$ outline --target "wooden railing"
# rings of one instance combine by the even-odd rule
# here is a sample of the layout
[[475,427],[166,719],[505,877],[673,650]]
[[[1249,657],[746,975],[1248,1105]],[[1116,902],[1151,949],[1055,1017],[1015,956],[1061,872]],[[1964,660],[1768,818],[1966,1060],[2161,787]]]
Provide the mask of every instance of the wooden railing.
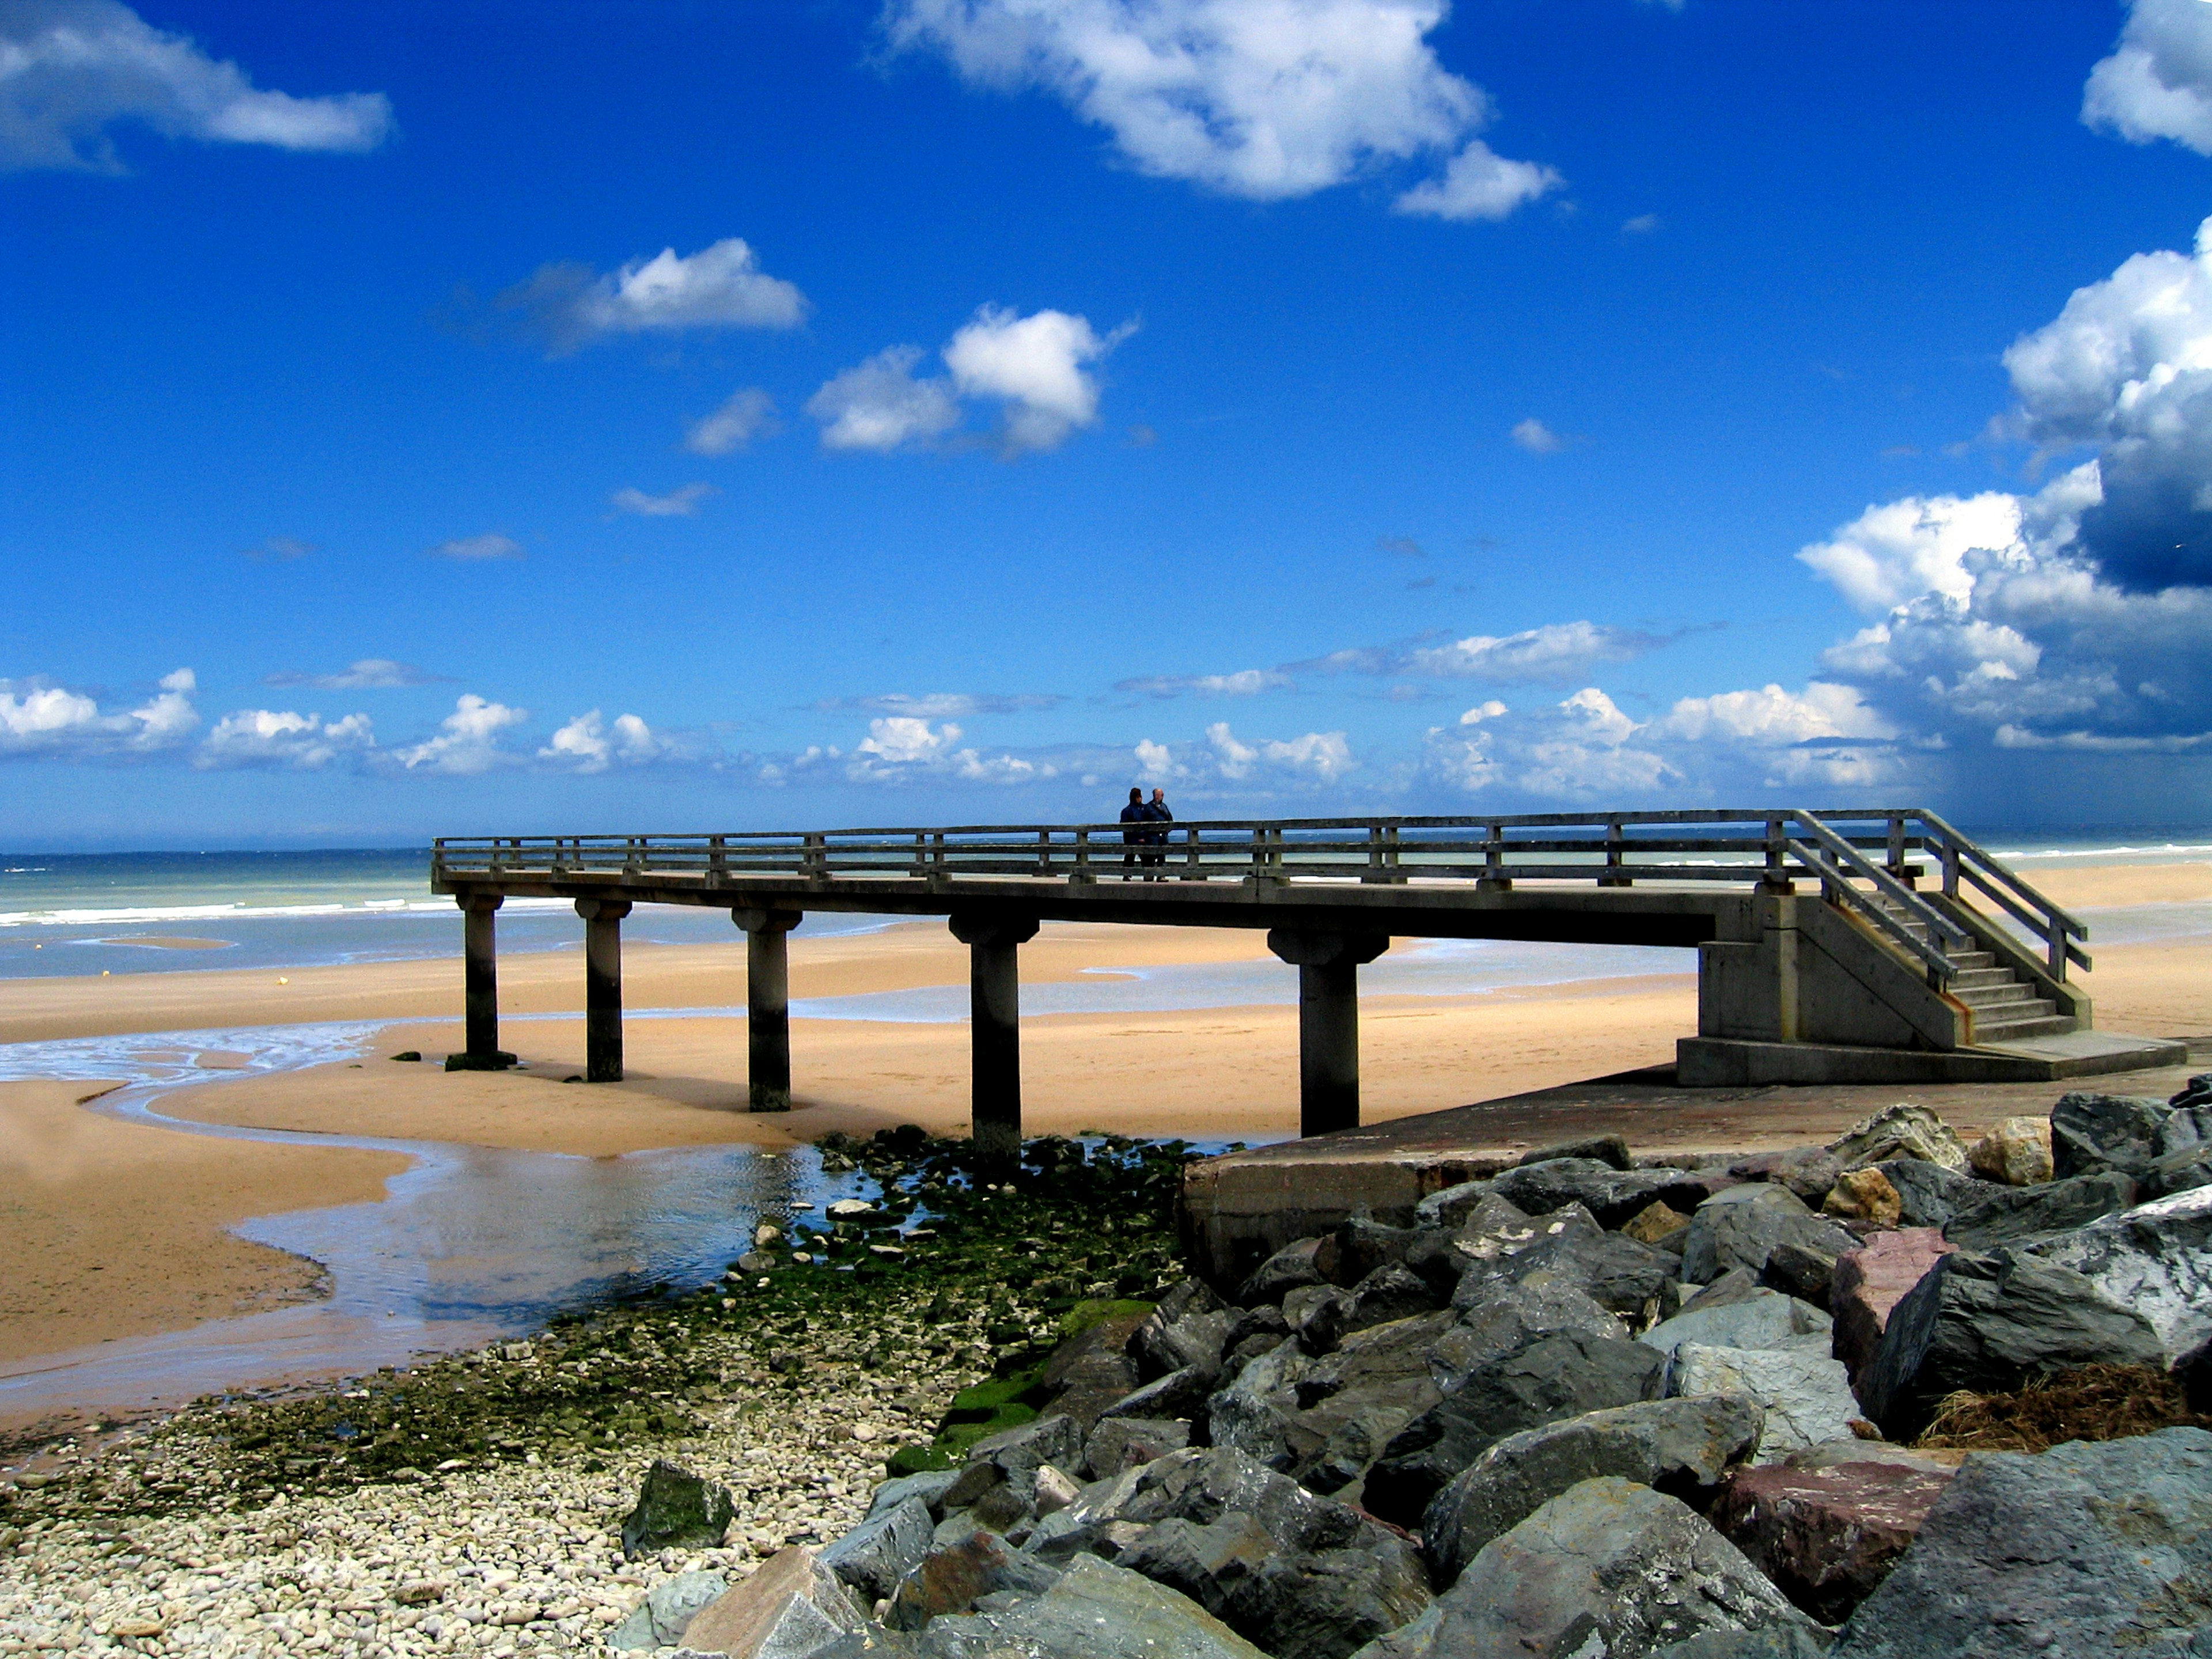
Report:
[[1922,810],[1713,810],[1584,814],[1196,821],[1167,823],[982,825],[659,835],[445,837],[433,844],[434,879],[443,885],[586,874],[687,878],[707,887],[760,877],[795,877],[811,884],[895,878],[940,884],[988,878],[1091,883],[1132,873],[1177,881],[1350,882],[1382,884],[1473,883],[1479,890],[1504,890],[1518,883],[1593,883],[1603,888],[1657,883],[1786,884],[1814,878],[1829,902],[1854,911],[1942,982],[1954,972],[1949,956],[1972,943],[1962,926],[1913,887],[1932,861],[1947,897],[1961,901],[1967,887],[1990,899],[2042,943],[2052,977],[2063,981],[2069,961],[2087,969],[2086,928],[1938,817]]

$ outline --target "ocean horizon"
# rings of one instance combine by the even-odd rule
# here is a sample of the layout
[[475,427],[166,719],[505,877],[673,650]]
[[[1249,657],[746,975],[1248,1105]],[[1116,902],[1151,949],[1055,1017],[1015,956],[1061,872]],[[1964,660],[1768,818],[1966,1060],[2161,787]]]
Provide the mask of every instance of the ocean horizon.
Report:
[[[17,854],[0,853],[0,979],[91,976],[232,969],[280,969],[437,958],[459,952],[461,920],[451,901],[428,891],[427,845],[405,848]],[[1683,971],[1684,965],[1626,948],[1471,942],[1425,950],[1419,971],[1405,974],[1412,994],[1451,994],[1578,979]],[[2025,872],[2093,863],[2150,864],[2212,859],[2212,825],[2025,832],[1981,831],[1975,837]],[[568,900],[511,899],[500,914],[501,952],[529,953],[580,949],[581,928]],[[691,945],[741,943],[721,910],[640,905],[625,927],[634,943]],[[2142,916],[2107,911],[2099,936],[2111,943],[2212,931],[2212,905],[2133,906]],[[1247,1000],[1260,980],[1240,971],[1174,990],[1175,1006],[1206,1006],[1224,994]],[[815,937],[879,930],[902,918],[811,913],[802,933]],[[866,1017],[860,998],[834,1000],[846,1017]],[[1386,994],[1396,969],[1367,981]],[[905,1017],[944,1018],[934,1006]]]

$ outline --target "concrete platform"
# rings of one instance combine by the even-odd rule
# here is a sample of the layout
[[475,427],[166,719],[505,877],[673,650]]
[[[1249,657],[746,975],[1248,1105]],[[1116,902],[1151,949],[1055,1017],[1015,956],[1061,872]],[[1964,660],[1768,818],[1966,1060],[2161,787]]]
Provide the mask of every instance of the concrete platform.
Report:
[[1676,1077],[1685,1086],[1722,1087],[1778,1084],[1945,1084],[1986,1082],[2040,1082],[2185,1064],[2187,1047],[2179,1042],[2089,1030],[1944,1051],[1883,1048],[1801,1042],[1767,1042],[1698,1037],[1678,1041]]
[[2041,1066],[2080,1066],[2084,1070],[2027,1078],[2002,1074],[1930,1082],[1923,1079],[1808,1085],[1769,1083],[1725,1087],[1686,1087],[1672,1066],[1654,1067],[1233,1153],[1193,1165],[1185,1179],[1181,1214],[1185,1240],[1201,1271],[1218,1283],[1234,1283],[1273,1250],[1358,1216],[1406,1225],[1421,1198],[1446,1187],[1498,1172],[1534,1148],[1599,1133],[1620,1133],[1641,1156],[1723,1151],[1747,1152],[1835,1139],[1863,1117],[1905,1098],[1932,1109],[1969,1139],[2006,1116],[2047,1115],[2068,1076],[2092,1074],[2115,1053],[2155,1054],[2157,1064],[2112,1075],[2111,1091],[2167,1098],[2212,1061],[2212,1036],[2112,1051],[2091,1044],[2126,1040],[2095,1031],[2033,1041],[2038,1052],[2016,1056]]

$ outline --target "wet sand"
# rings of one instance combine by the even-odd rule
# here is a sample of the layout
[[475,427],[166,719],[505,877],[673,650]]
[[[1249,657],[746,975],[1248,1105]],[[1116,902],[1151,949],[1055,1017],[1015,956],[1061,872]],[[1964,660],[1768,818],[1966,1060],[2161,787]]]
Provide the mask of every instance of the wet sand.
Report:
[[[0,982],[0,1042],[334,1019],[391,1021],[365,1062],[198,1085],[166,1098],[162,1109],[209,1121],[604,1156],[654,1147],[732,1143],[774,1146],[908,1121],[956,1133],[968,1124],[965,1025],[799,1020],[793,1025],[795,1111],[773,1117],[745,1112],[743,1027],[728,1018],[634,1019],[625,1032],[630,1078],[619,1086],[564,1083],[583,1063],[580,1018],[508,1022],[501,1037],[527,1064],[513,1074],[445,1073],[434,1061],[459,1042],[458,961]],[[72,1103],[97,1085],[0,1084],[0,1212],[10,1220],[0,1252],[0,1359],[191,1323],[311,1285],[313,1269],[222,1231],[248,1216],[374,1196],[400,1160],[386,1154],[212,1140],[102,1119]],[[1516,989],[1467,997],[1372,997],[1362,1004],[1364,1115],[1375,1121],[1559,1086],[1671,1060],[1674,1038],[1695,1029],[1694,980],[1672,975]],[[1027,1128],[1257,1140],[1296,1133],[1297,1030],[1292,1006],[1032,1017],[1023,1026]],[[2100,1028],[2212,1039],[2212,938],[2099,950],[2091,988]],[[866,935],[793,940],[792,994],[807,999],[965,983],[968,956],[937,923],[921,922]],[[1086,968],[1267,960],[1258,933],[1065,926],[1048,927],[1022,954],[1025,982],[1073,980]],[[626,953],[626,1000],[632,1008],[735,1007],[744,1003],[744,951],[735,937],[729,946],[641,946]],[[2060,902],[2080,907],[2212,899],[2212,864],[2034,871],[2032,878]],[[1802,1090],[1686,1108],[1698,1145],[1771,1145],[1827,1131],[1832,1115]],[[580,957],[564,952],[504,957],[501,1000],[507,1013],[580,1013]],[[423,1065],[384,1058],[410,1047],[433,1057]],[[1942,1090],[1904,1091],[1939,1107]]]
[[250,1218],[294,1209],[374,1200],[408,1161],[392,1153],[210,1139],[117,1121],[82,1107],[87,1086],[44,1082],[0,1083],[0,1362],[264,1310],[320,1296],[322,1273],[314,1264],[235,1237],[227,1229]]

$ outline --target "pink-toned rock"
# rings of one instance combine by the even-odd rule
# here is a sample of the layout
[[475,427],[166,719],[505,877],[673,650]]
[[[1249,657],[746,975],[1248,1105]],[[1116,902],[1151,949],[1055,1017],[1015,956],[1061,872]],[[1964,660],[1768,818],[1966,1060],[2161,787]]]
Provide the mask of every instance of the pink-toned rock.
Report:
[[1935,1265],[1941,1256],[1956,1249],[1936,1228],[1908,1228],[1877,1233],[1864,1244],[1839,1256],[1831,1281],[1830,1308],[1834,1321],[1832,1353],[1844,1363],[1854,1382],[1878,1350],[1890,1311]]
[[1929,1511],[1951,1480],[1953,1471],[1863,1460],[1818,1469],[1773,1466],[1741,1468],[1732,1475],[1710,1515],[1714,1526],[1748,1556],[1792,1601],[1825,1624],[1838,1624],[1878,1586],[1917,1535]]

